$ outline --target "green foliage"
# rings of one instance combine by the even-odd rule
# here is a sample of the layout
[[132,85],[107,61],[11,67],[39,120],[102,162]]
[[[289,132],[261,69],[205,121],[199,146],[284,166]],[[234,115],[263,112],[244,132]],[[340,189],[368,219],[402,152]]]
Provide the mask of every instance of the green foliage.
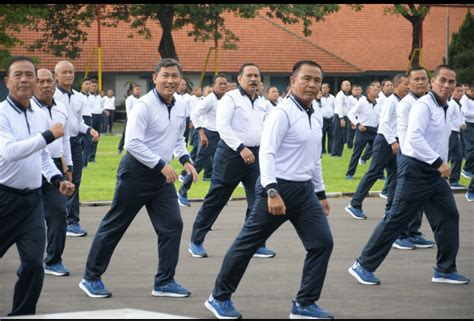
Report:
[[458,82],[467,83],[474,79],[474,20],[470,11],[468,11],[463,23],[458,32],[453,34],[453,37],[448,49],[449,61],[450,65],[456,70]]

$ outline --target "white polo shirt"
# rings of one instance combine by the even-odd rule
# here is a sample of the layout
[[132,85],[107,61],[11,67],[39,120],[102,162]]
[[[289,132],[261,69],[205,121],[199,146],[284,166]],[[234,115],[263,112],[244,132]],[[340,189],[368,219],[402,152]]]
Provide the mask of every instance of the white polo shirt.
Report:
[[293,181],[305,181],[312,180],[316,193],[325,190],[322,174],[321,161],[321,147],[323,119],[320,108],[317,105],[316,101],[313,101],[312,111],[309,115],[308,110],[300,105],[294,95],[282,101],[269,116],[264,125],[261,144],[259,152],[259,156],[261,179],[261,184],[265,187],[273,183],[277,183],[277,178]]
[[9,96],[6,100],[0,103],[0,184],[17,189],[36,189],[42,187],[42,174],[50,181],[53,176],[62,175],[56,167],[46,147],[47,143],[46,138],[54,140],[51,132],[44,134],[49,129],[47,115],[34,105],[32,105],[26,110],[14,102]]
[[91,95],[87,93],[87,94],[81,91],[79,94],[82,98],[84,102],[82,114],[83,118],[84,116],[91,117],[92,115],[92,106]]
[[342,90],[340,91],[339,91],[335,98],[335,114],[337,114],[339,118],[342,118],[347,115],[351,107],[351,103],[350,102],[348,94],[347,96]]
[[63,124],[64,128],[64,136],[57,139],[53,142],[48,145],[48,149],[51,157],[56,158],[61,158],[63,155],[68,166],[73,166],[70,143],[69,128],[68,120],[69,118],[66,106],[60,102],[53,99],[52,106],[48,106],[40,101],[34,96],[31,100],[31,104],[35,106],[39,109],[46,114],[48,123],[48,128],[55,123],[59,123]]
[[71,138],[80,135],[78,133],[87,134],[90,127],[85,124],[83,118],[82,118],[84,106],[84,102],[82,98],[77,91],[73,89],[69,92],[65,90],[65,89],[58,85],[56,90],[54,94],[54,99],[62,103],[67,107],[69,119],[69,134]]
[[461,108],[465,121],[466,122],[470,123],[474,123],[474,98],[466,95],[467,94],[464,94],[460,101],[462,107]]
[[124,146],[127,151],[140,162],[150,168],[155,168],[159,163],[160,167],[170,163],[173,157],[173,150],[176,157],[181,158],[182,157],[189,158],[189,154],[187,150],[184,135],[186,124],[186,107],[183,101],[173,98],[173,102],[169,105],[160,97],[156,89],[153,89],[137,101],[130,112],[126,127],[125,142]]
[[130,111],[133,107],[136,102],[137,102],[140,97],[137,97],[133,95],[129,95],[125,101],[125,106],[127,117]]
[[451,130],[453,131],[460,132],[460,128],[464,123],[464,118],[461,111],[461,107],[460,103],[455,100],[456,99],[451,98],[448,103],[449,107],[448,106],[447,117],[449,119],[451,119]]
[[226,93],[220,100],[218,106],[216,116],[216,126],[221,139],[232,149],[236,151],[243,147],[254,147],[259,146],[263,127],[263,123],[266,115],[266,108],[264,104],[260,99],[256,99],[252,102],[246,92],[240,87]]
[[322,96],[321,98],[322,114],[323,118],[331,118],[334,116],[335,110],[335,97],[331,94],[327,95],[329,96]]
[[406,133],[408,126],[409,114],[412,107],[416,102],[418,98],[414,93],[410,92],[401,100],[396,109],[397,117],[397,133],[399,140],[399,145],[401,149],[405,140]]
[[216,120],[216,116],[217,112],[218,104],[220,100],[214,92],[213,92],[198,102],[196,107],[192,111],[190,118],[193,123],[195,128],[202,127],[212,131],[217,131]]
[[115,96],[110,97],[106,96],[104,96],[103,98],[102,96],[103,105],[104,109],[109,110],[114,110],[116,109],[115,102]]
[[440,106],[433,92],[429,93],[417,100],[410,111],[407,131],[404,143],[403,142],[402,153],[406,155],[417,159],[430,165],[434,164],[435,162],[439,163],[438,157],[445,163],[448,161],[449,141],[451,130],[451,120],[446,116],[448,105]]
[[381,106],[380,117],[380,122],[379,127],[377,132],[383,135],[387,143],[390,145],[396,141],[397,135],[397,114],[396,110],[400,102],[400,97],[394,93],[384,100]]
[[103,113],[103,109],[102,98],[100,95],[90,93],[89,100],[91,104],[91,113],[94,114],[101,114]]
[[361,124],[367,127],[377,127],[379,123],[380,105],[376,101],[374,102],[369,101],[365,96],[361,96],[360,98],[353,108],[348,112],[348,117],[351,122],[356,125]]

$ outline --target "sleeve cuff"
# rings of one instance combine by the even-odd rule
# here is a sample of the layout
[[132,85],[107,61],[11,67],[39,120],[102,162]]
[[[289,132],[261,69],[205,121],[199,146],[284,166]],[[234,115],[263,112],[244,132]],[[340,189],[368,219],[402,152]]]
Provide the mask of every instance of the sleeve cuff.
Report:
[[91,126],[90,128],[89,126],[86,132],[87,135],[90,135],[91,130]]
[[68,166],[68,170],[69,172],[73,172],[73,166],[69,165]]
[[179,158],[180,163],[184,166],[185,163],[189,161],[191,163],[192,163],[190,157],[190,155],[184,155]]
[[55,138],[53,134],[50,130],[48,130],[41,133],[41,134],[45,140],[47,145],[51,143],[55,140]]
[[161,158],[157,164],[154,169],[161,171],[166,164]]
[[243,143],[239,145],[237,149],[238,152],[241,152],[245,147],[245,146]]
[[65,178],[61,175],[57,175],[53,176],[50,180],[51,184],[57,187],[58,189],[62,181],[65,181]]
[[272,189],[276,189],[278,192],[278,187],[277,183],[271,183],[266,186],[265,187],[266,192],[268,192],[268,190]]
[[434,163],[432,165],[433,167],[438,168],[443,164],[443,161],[439,156]]
[[327,195],[326,195],[325,191],[319,191],[321,192],[316,192],[316,196],[317,196],[319,200],[323,200],[327,199]]

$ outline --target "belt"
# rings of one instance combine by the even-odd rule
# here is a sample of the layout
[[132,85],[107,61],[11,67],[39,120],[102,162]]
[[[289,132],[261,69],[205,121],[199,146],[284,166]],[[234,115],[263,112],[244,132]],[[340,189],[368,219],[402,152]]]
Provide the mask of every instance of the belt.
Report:
[[31,189],[27,188],[23,189],[18,189],[14,188],[4,185],[0,184],[0,189],[8,192],[23,195],[27,195],[35,193],[41,189],[42,188]]

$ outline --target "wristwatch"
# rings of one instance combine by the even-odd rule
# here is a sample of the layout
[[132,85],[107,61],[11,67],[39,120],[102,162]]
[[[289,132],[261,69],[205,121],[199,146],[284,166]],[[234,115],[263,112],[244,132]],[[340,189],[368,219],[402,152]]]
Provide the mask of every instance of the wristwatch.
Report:
[[271,188],[267,190],[267,193],[268,197],[273,198],[277,196],[278,192],[276,189],[272,188]]

